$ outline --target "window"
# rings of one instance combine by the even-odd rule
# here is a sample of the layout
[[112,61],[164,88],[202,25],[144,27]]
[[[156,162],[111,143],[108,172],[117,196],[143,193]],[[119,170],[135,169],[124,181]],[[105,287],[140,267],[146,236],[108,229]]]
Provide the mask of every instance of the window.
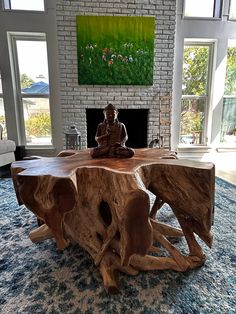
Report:
[[235,19],[236,21],[236,0],[231,0],[230,3],[229,18],[231,19]]
[[207,140],[206,136],[207,132],[206,128],[207,124],[208,109],[209,81],[210,77],[211,59],[213,47],[211,43],[190,43],[186,42],[184,49],[183,74],[182,81],[182,91],[181,112],[180,135],[180,144],[206,144]]
[[49,99],[49,86],[48,73],[47,50],[45,38],[45,34],[29,35],[19,35],[15,34],[10,36],[12,44],[13,54],[13,59],[15,71],[17,92],[19,101],[18,108],[19,124],[22,136],[21,141],[28,146],[43,146],[52,145],[51,134],[51,125]]
[[236,40],[229,40],[227,54],[227,65],[226,72],[225,89],[223,105],[223,110],[221,128],[221,143],[226,144],[232,145],[236,145]]
[[185,0],[184,5],[184,16],[187,17],[191,17],[210,18],[220,18],[221,16],[222,0]]
[[7,137],[6,127],[5,114],[3,98],[2,81],[1,76],[1,72],[0,74],[0,123],[3,127],[3,139],[6,139]]
[[22,10],[39,11],[43,11],[45,10],[44,5],[44,0],[4,0],[4,6],[6,10]]

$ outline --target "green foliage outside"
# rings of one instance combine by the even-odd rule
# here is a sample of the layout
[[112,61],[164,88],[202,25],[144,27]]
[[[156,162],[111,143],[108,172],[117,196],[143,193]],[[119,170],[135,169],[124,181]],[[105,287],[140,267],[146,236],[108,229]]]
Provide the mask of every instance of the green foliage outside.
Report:
[[181,133],[184,134],[191,134],[195,132],[201,132],[202,130],[202,123],[203,121],[201,112],[194,112],[196,113],[188,112],[183,112],[181,118]]
[[[193,135],[193,141],[194,141],[198,140],[196,136],[202,136],[204,120],[204,114],[205,100],[203,99],[193,99],[189,100],[182,100],[181,124],[181,134],[184,135],[189,134]],[[199,144],[199,142],[193,142],[195,144]]]
[[115,85],[119,84],[126,85],[152,85],[153,81],[154,34],[154,28],[155,22],[154,18],[150,17],[89,16],[78,16],[77,21],[78,64],[79,84],[85,84],[102,85],[111,84]]
[[207,95],[207,84],[208,74],[209,52],[209,48],[202,46],[186,46],[184,50],[183,78],[182,83],[183,87],[182,94],[185,95],[195,95],[199,96],[203,95]]
[[21,74],[20,79],[21,85],[21,89],[23,89],[31,86],[34,82],[34,80],[29,77],[25,74],[23,74],[25,73]]
[[4,115],[0,115],[0,124],[5,125],[5,116]]
[[[185,95],[198,95],[198,96],[207,94],[207,81],[208,69],[209,49],[208,47],[200,46],[194,46],[188,47],[186,46],[184,50],[183,80],[183,87],[182,94]],[[232,95],[236,94],[236,47],[229,47],[227,53],[227,65],[225,87],[225,95]]]
[[[209,48],[206,46],[186,46],[184,50],[183,80],[183,86],[182,95],[189,95],[202,96],[207,95],[207,81],[209,57]],[[182,100],[181,125],[181,135],[188,134],[192,134],[203,131],[203,127],[205,107],[205,101],[202,99],[195,100]],[[236,95],[236,47],[229,47],[227,53],[227,65],[225,85],[225,95]],[[222,120],[222,128],[221,141],[224,141],[223,134],[227,134],[232,133],[235,125],[235,98],[224,100],[224,109]],[[197,106],[193,106],[196,101],[198,102]]]
[[33,114],[25,121],[26,135],[30,137],[37,137],[50,136],[51,134],[51,122],[49,113],[35,113],[37,114]]
[[7,139],[7,133],[5,125],[6,125],[5,116],[4,115],[0,115],[0,124],[4,127],[2,135],[3,139]]
[[[209,47],[205,46],[186,46],[184,50],[183,78],[182,85],[183,86],[182,93],[183,95],[206,96],[207,94],[208,69],[209,59]],[[206,106],[205,99],[183,99],[181,106],[181,135],[192,135],[192,144],[201,144],[204,120],[205,104]]]
[[236,47],[229,47],[227,53],[227,68],[226,72],[225,91],[225,95],[235,95],[236,93]]

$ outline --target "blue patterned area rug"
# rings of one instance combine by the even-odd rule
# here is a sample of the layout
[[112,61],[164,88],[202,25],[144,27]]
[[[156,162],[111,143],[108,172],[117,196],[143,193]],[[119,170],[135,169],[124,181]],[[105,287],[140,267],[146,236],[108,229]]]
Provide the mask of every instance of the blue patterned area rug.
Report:
[[[187,314],[196,313],[228,313],[236,313],[236,187],[220,179],[216,179],[215,220],[213,228],[214,238],[213,246],[211,250],[202,244],[207,257],[205,265],[200,268],[183,273],[171,271],[157,271],[141,272],[136,276],[120,275],[120,294],[114,295],[108,295],[104,290],[99,272],[87,253],[77,245],[71,245],[62,252],[58,251],[53,240],[49,240],[36,244],[31,243],[28,237],[29,232],[36,227],[36,220],[33,214],[23,206],[18,206],[13,188],[11,179],[0,179],[0,313],[27,313],[31,314],[38,313],[56,314],[97,313],[183,313]],[[170,209],[166,208],[165,219],[173,219]],[[179,239],[179,246],[186,246],[184,239]]]

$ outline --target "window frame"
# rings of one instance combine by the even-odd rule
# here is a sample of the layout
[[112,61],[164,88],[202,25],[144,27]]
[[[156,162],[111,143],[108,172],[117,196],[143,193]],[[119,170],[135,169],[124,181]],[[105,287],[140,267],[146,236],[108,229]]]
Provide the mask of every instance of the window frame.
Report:
[[[4,98],[3,98],[3,90],[0,89],[0,98],[2,100],[3,106],[4,107]],[[0,81],[1,81],[1,73],[0,73]],[[5,112],[4,112],[4,115],[5,115]],[[2,139],[0,138],[0,140]],[[4,111],[6,111],[4,110]],[[4,108],[5,109],[5,108]]]
[[46,9],[46,0],[43,0],[44,8],[44,10],[34,10],[30,9],[32,10],[20,9],[12,9],[11,6],[11,0],[2,0],[3,8],[6,12],[7,11],[13,12],[11,11],[18,12],[27,12],[31,13],[34,12],[41,13],[45,13]]
[[[236,93],[231,94],[227,94],[225,93],[226,85],[227,70],[228,62],[228,58],[226,58],[226,71],[225,82],[223,100],[222,114],[221,121],[220,138],[220,144],[222,147],[226,146],[236,147],[236,142],[234,143],[230,143],[230,145],[227,141],[225,144],[222,140],[224,136],[223,131],[223,124],[225,121],[224,117],[225,101],[228,99],[234,99],[236,102]],[[230,47],[234,47],[236,50],[236,39],[230,39],[229,37],[228,41],[227,52],[228,55],[228,50]],[[233,45],[232,43],[233,41]]]
[[[25,145],[26,148],[53,148],[53,137],[51,133],[51,145],[37,145],[27,144],[26,137],[25,127],[24,112],[23,99],[32,98],[44,98],[48,99],[49,103],[49,112],[52,122],[52,115],[50,105],[50,94],[41,94],[35,93],[25,94],[21,92],[21,90],[19,64],[17,52],[17,40],[34,41],[45,41],[47,46],[46,33],[35,33],[29,32],[25,33],[19,32],[8,32],[8,42],[10,50],[10,54],[11,64],[13,75],[13,83],[15,91],[16,101],[16,112],[19,134],[19,140],[21,144]],[[52,130],[52,123],[51,128]]]
[[[226,57],[226,73],[225,79],[224,92],[224,96],[222,96],[227,98],[228,97],[236,98],[236,93],[234,94],[225,94],[226,84],[227,71],[228,63],[228,57]],[[228,44],[227,49],[226,56],[228,55],[228,49],[231,48],[235,48],[236,50],[236,38],[234,39],[229,38],[228,40]],[[235,83],[236,85],[236,80]]]
[[[208,66],[208,75],[206,85],[206,93],[207,94],[198,96],[196,95],[183,95],[181,91],[181,103],[182,105],[182,100],[189,98],[194,98],[196,97],[200,99],[205,99],[206,101],[204,124],[203,125],[204,129],[203,136],[204,140],[203,143],[199,144],[189,144],[188,147],[205,146],[209,145],[209,123],[208,123],[210,115],[212,97],[211,93],[212,85],[212,80],[214,64],[215,42],[215,40],[202,39],[196,38],[192,39],[188,38],[185,38],[184,41],[183,53],[182,62],[182,67],[183,69],[184,59],[184,52],[185,46],[207,46],[209,47]],[[184,145],[180,143],[181,134],[179,132],[179,136],[178,145],[179,147],[183,146],[186,147],[186,143]],[[183,72],[182,74],[182,81],[183,79]]]
[[223,0],[214,0],[213,12],[213,16],[206,17],[196,16],[187,16],[185,15],[186,1],[188,0],[183,0],[182,14],[182,18],[185,19],[190,19],[194,20],[195,19],[200,20],[198,19],[207,20],[222,20]]
[[[3,91],[4,90],[0,89],[0,98],[3,98]],[[1,85],[2,87],[2,82],[1,71],[0,73],[0,79]]]
[[236,16],[232,18],[231,16],[230,18],[230,12],[231,14],[230,10],[231,12],[231,4],[232,0],[229,0],[228,14],[228,20],[231,21],[236,21]]

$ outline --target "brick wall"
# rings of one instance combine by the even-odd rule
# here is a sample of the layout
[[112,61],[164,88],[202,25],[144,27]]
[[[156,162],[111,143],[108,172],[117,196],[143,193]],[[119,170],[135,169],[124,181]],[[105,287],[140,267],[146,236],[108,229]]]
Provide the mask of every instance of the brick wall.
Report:
[[[74,0],[68,1],[57,0],[57,29],[59,52],[61,107],[64,131],[70,124],[75,124],[81,132],[82,136],[82,147],[87,148],[86,108],[103,108],[108,102],[112,102],[116,106],[121,109],[149,109],[147,139],[148,144],[158,134],[159,108],[159,94],[164,95],[172,91],[174,48],[176,0],[90,0],[78,1]],[[156,23],[155,32],[154,69],[153,86],[104,86],[78,85],[77,58],[76,25],[76,15],[119,15],[155,16]]]

